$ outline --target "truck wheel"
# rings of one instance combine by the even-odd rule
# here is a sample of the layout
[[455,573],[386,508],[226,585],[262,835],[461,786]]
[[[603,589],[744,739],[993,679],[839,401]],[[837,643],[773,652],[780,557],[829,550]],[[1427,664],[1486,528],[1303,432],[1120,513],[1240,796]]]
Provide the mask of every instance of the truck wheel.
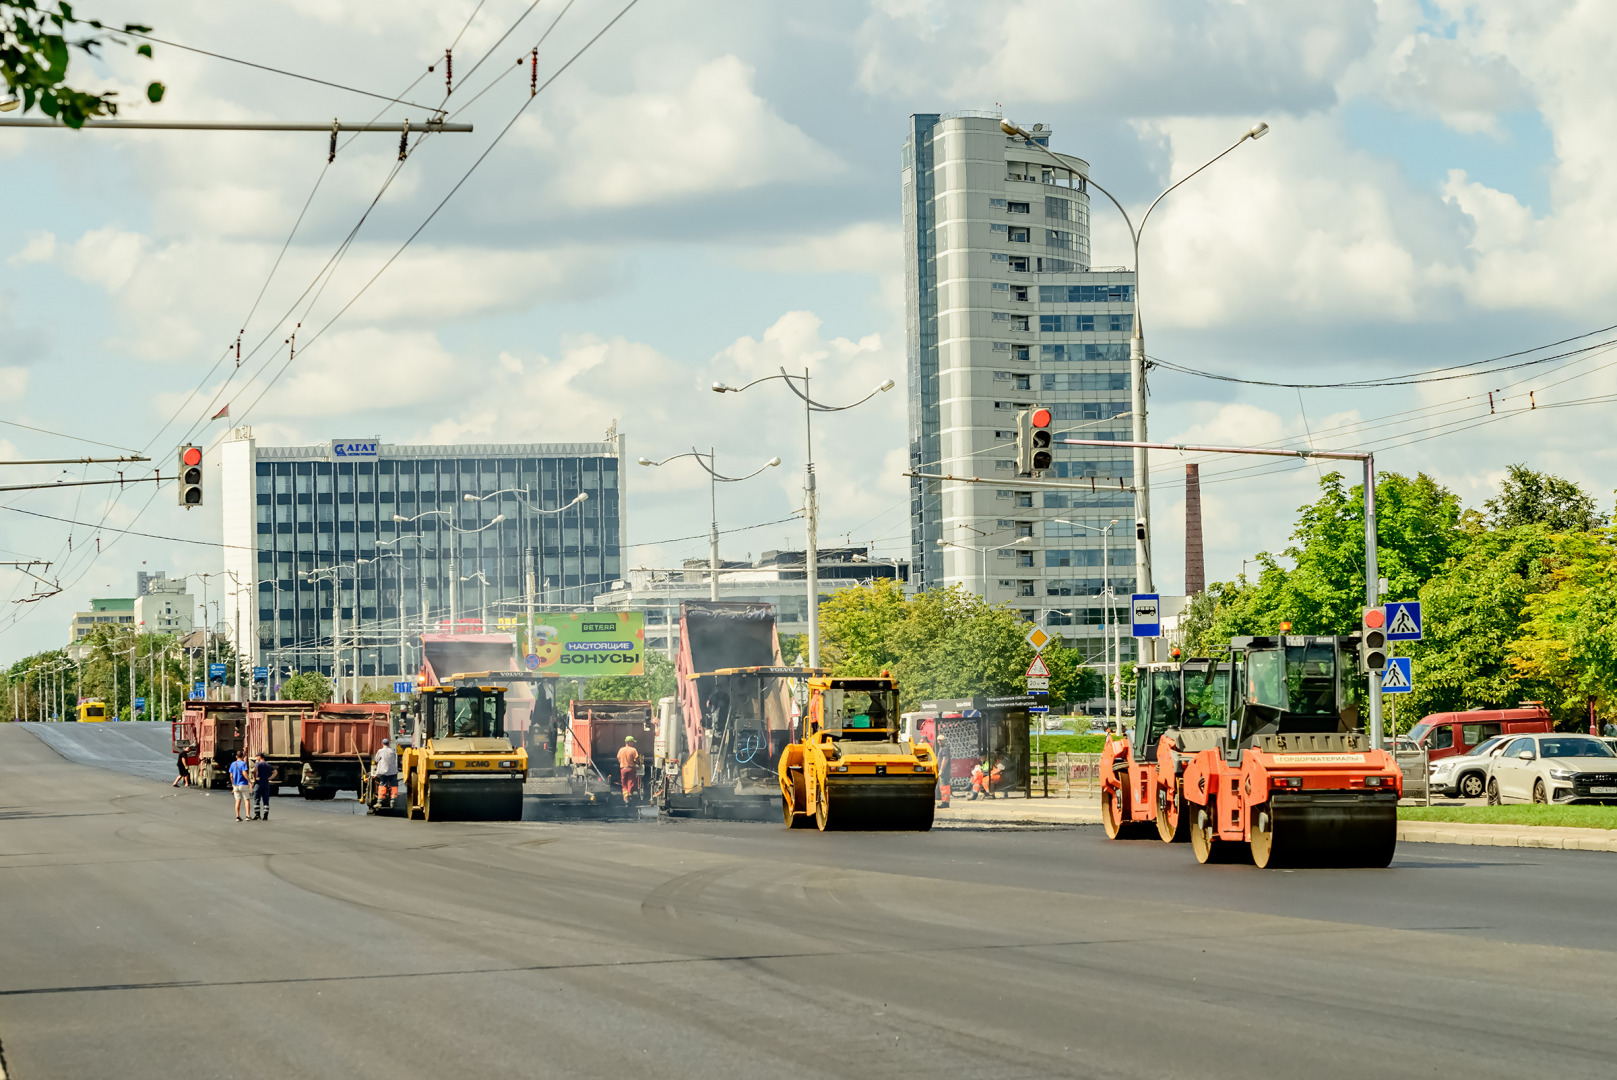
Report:
[[1476,773],[1467,773],[1460,780],[1458,785],[1460,797],[1472,799],[1482,797],[1485,793],[1485,788],[1483,777]]

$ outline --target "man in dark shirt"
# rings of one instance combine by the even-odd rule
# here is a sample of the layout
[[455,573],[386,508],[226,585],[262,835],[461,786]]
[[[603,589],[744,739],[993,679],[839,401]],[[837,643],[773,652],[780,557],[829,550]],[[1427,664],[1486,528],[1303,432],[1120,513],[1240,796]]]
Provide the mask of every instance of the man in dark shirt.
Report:
[[269,811],[268,803],[271,790],[271,778],[273,771],[273,766],[265,760],[265,755],[261,752],[257,755],[253,773],[253,808],[252,819],[257,820],[267,820]]

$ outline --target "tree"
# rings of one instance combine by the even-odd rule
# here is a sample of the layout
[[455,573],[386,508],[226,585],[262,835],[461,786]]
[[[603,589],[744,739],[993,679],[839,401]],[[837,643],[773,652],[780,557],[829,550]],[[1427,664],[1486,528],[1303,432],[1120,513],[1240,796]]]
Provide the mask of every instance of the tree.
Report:
[[1554,587],[1530,595],[1525,602],[1526,625],[1509,647],[1511,662],[1519,675],[1545,689],[1545,702],[1560,722],[1576,724],[1586,720],[1591,699],[1598,713],[1609,715],[1617,708],[1617,624],[1610,615],[1617,607],[1617,547],[1609,530],[1560,535],[1552,573]]
[[677,682],[673,662],[660,652],[646,652],[645,657],[644,674],[638,676],[626,675],[610,675],[590,678],[584,681],[583,698],[594,700],[657,701],[662,698],[674,696],[677,692]]
[[310,701],[320,704],[330,702],[333,693],[331,679],[317,671],[300,671],[290,677],[282,683],[279,693],[280,699],[291,701]]
[[[11,94],[21,98],[24,112],[37,108],[47,116],[56,117],[69,127],[80,128],[88,117],[117,114],[116,91],[88,92],[68,86],[68,69],[72,50],[77,49],[88,57],[95,57],[111,35],[148,33],[152,27],[126,23],[120,31],[95,20],[77,19],[69,3],[59,2],[54,9],[38,0],[0,0],[0,68]],[[162,100],[166,88],[154,80],[146,87],[146,97],[154,104]],[[136,46],[136,54],[151,59],[152,47],[144,43]],[[109,39],[118,45],[127,43],[115,35]]]
[[[1257,582],[1215,583],[1211,588],[1215,609],[1210,625],[1192,645],[1198,651],[1240,635],[1273,634],[1284,621],[1299,634],[1344,634],[1357,627],[1365,596],[1363,485],[1347,488],[1341,474],[1333,472],[1320,479],[1321,498],[1300,509],[1292,544],[1281,555],[1293,564],[1289,570],[1270,552],[1258,553],[1259,575]],[[1378,519],[1377,541],[1379,575],[1388,578],[1390,596],[1414,597],[1425,583],[1465,548],[1469,536],[1459,527],[1461,507],[1457,496],[1422,473],[1413,479],[1387,472],[1377,479]]]
[[1485,502],[1488,524],[1495,529],[1508,529],[1526,525],[1542,525],[1552,532],[1588,532],[1605,525],[1608,519],[1597,511],[1595,500],[1574,482],[1529,469],[1524,463],[1511,465],[1496,497]]
[[[841,590],[821,603],[822,662],[840,677],[871,677],[888,670],[899,684],[901,708],[909,710],[923,700],[1020,694],[1025,689],[1024,675],[1034,653],[1024,639],[1030,626],[1006,605],[991,605],[957,586],[905,597],[898,582],[880,578],[868,585]],[[1085,700],[1098,694],[1099,675],[1083,665],[1076,651],[1054,646],[1043,651],[1051,673],[1051,700]]]

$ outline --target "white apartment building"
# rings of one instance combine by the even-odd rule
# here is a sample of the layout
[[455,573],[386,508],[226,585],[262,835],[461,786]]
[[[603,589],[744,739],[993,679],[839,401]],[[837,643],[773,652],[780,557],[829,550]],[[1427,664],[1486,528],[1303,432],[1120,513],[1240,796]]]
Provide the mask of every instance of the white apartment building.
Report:
[[134,599],[134,623],[139,633],[185,635],[192,631],[195,601],[188,591],[185,579],[168,579],[160,575],[140,575],[143,579],[139,584],[145,591]]
[[[1072,491],[1050,491],[1019,484],[1015,463],[1016,413],[1037,403],[1053,410],[1057,438],[1129,439],[1132,386],[1128,358],[1135,276],[1125,269],[1090,266],[1088,164],[1061,153],[1064,170],[1028,141],[1003,134],[997,113],[914,114],[904,145],[901,176],[905,235],[910,461],[915,472],[992,478],[992,483],[912,480],[912,573],[920,589],[959,584],[995,603],[1008,602],[1026,618],[1084,649],[1101,652],[1103,562],[1118,600],[1112,619],[1125,618],[1135,584],[1133,467],[1129,450],[1055,446],[1055,467],[1043,479],[1081,481]],[[1033,139],[1047,147],[1054,132],[1034,124]],[[1115,518],[1108,558],[1102,555],[1102,533]]]

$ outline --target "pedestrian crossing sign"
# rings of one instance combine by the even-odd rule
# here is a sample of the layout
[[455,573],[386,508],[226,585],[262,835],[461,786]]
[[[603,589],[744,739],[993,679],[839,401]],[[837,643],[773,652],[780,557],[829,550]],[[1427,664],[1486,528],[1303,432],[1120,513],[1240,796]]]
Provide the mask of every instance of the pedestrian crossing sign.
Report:
[[1389,657],[1382,678],[1381,688],[1383,693],[1412,693],[1412,659],[1408,657]]
[[1388,603],[1385,607],[1386,619],[1385,623],[1387,641],[1417,641],[1422,639],[1422,622],[1421,603],[1417,601],[1400,601]]

